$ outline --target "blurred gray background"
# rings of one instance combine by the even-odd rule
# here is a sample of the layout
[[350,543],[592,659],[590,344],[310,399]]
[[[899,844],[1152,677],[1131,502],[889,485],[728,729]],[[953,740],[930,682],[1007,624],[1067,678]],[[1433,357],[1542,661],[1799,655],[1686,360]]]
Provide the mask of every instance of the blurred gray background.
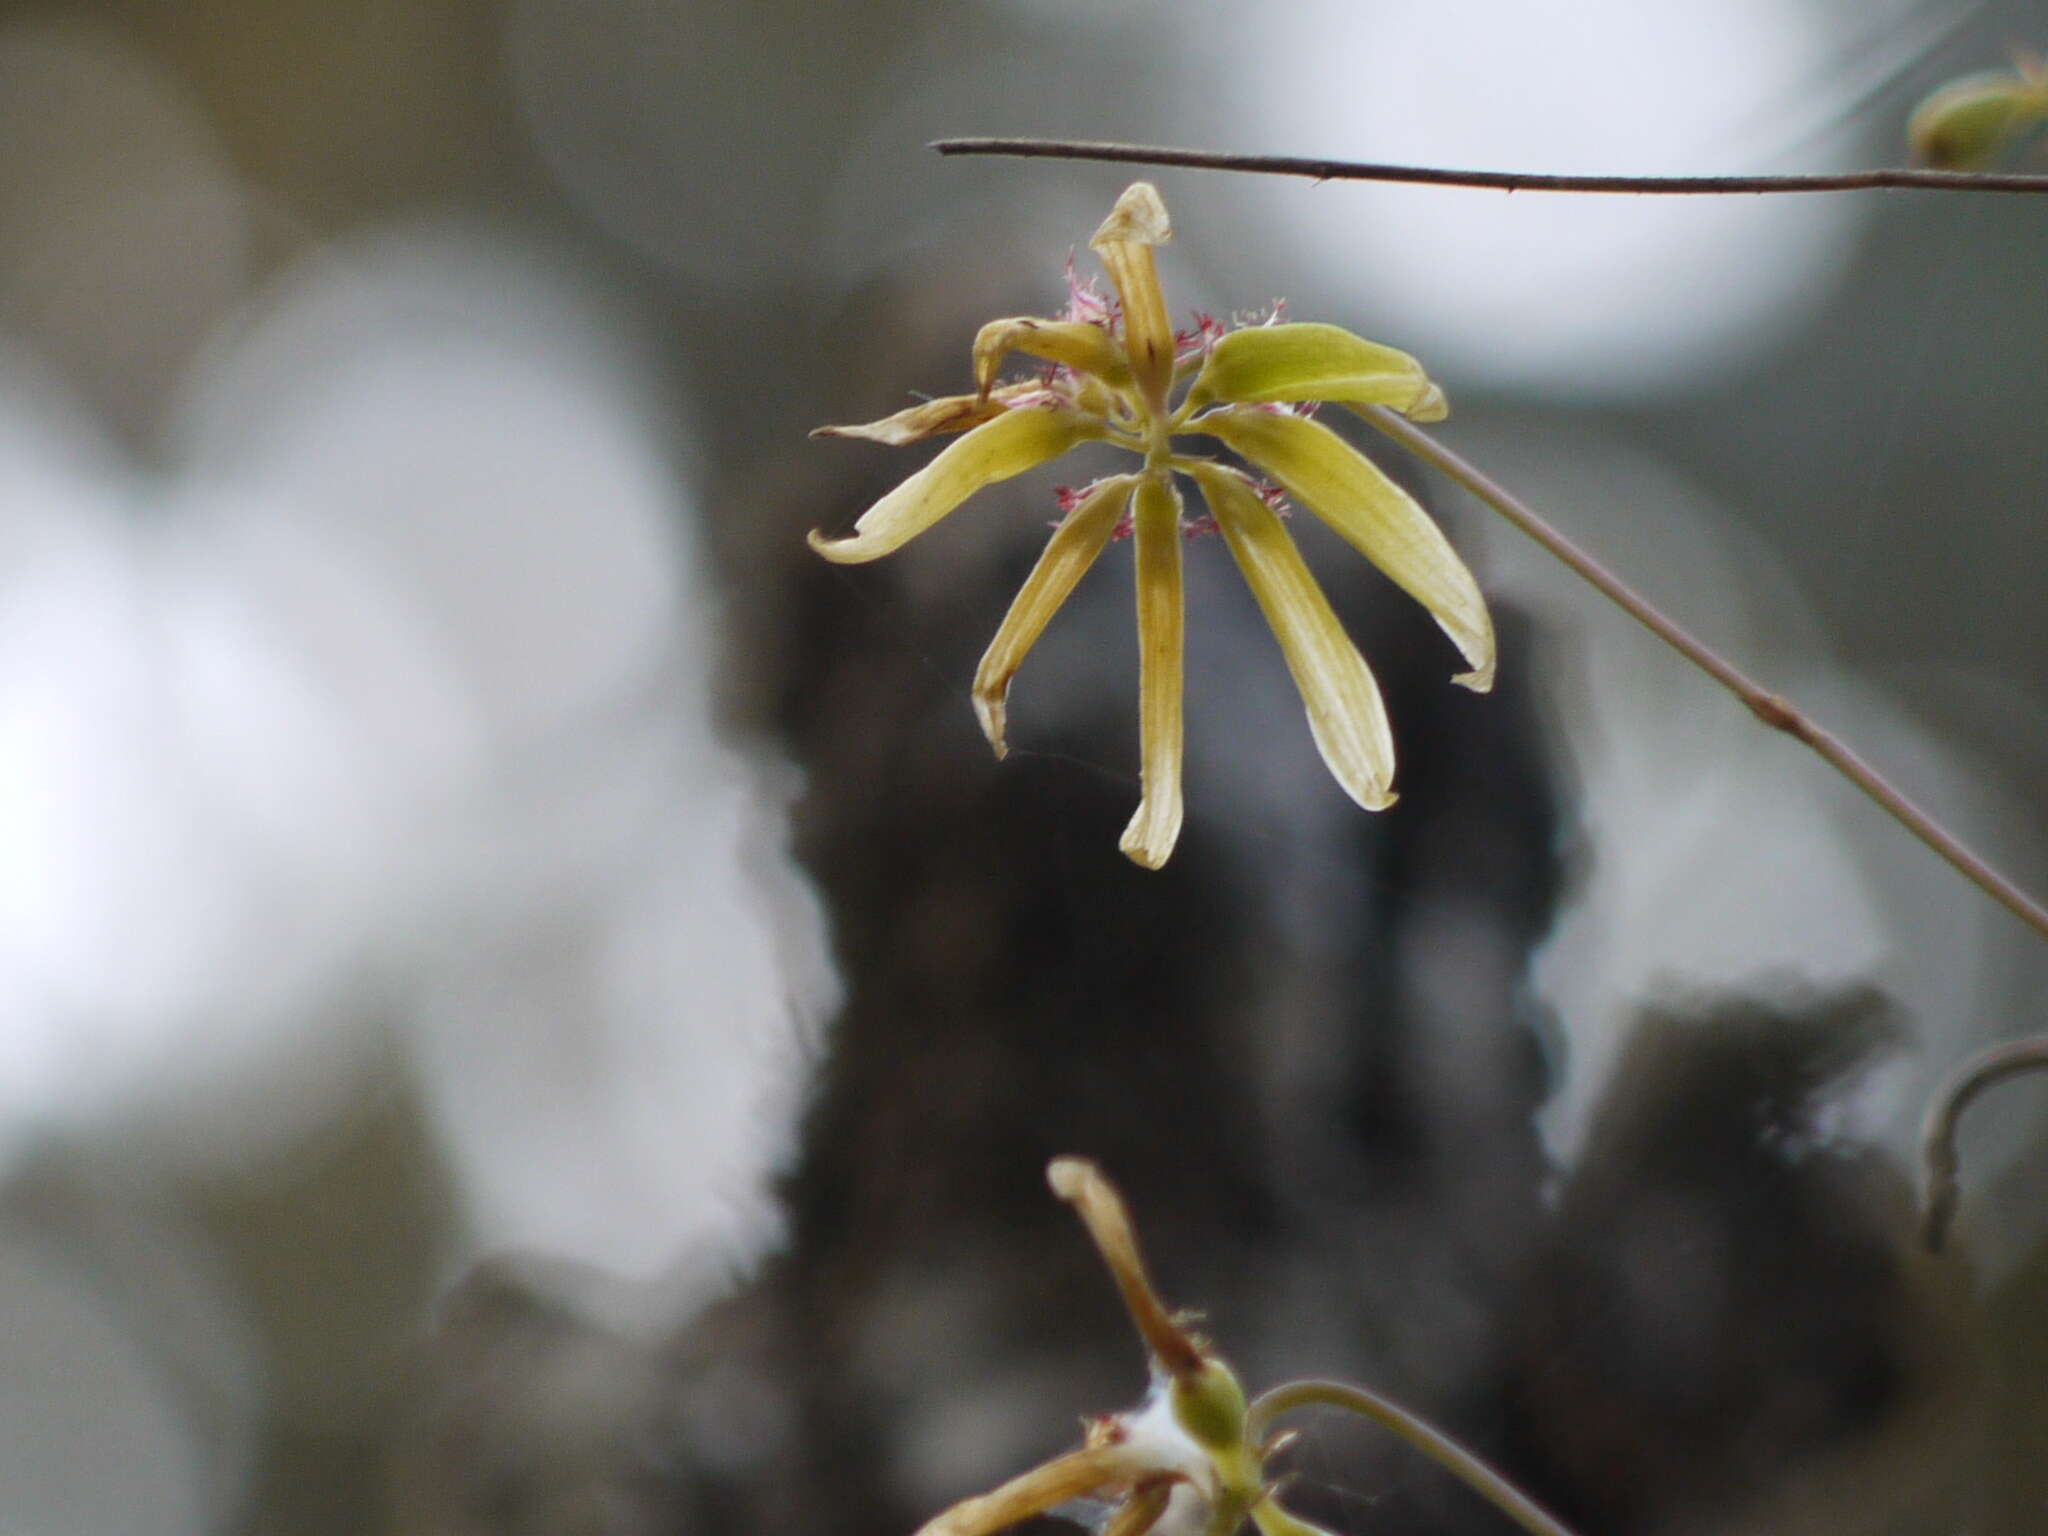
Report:
[[[1088,580],[1016,684],[1010,761],[990,761],[965,698],[974,663],[1052,515],[1051,473],[994,492],[884,566],[826,568],[801,535],[841,528],[921,458],[804,434],[964,387],[974,327],[1063,302],[1062,270],[1130,176],[1113,166],[936,158],[930,137],[1019,132],[1542,171],[1741,172],[1896,164],[1911,104],[1942,80],[2048,43],[2048,10],[2016,0],[1510,0],[1471,5],[1011,0],[712,6],[685,0],[109,0],[0,6],[0,1530],[34,1536],[258,1532],[891,1532],[1010,1474],[1141,1389],[1141,1364],[1078,1232],[1039,1182],[1049,1153],[1090,1152],[1127,1184],[1162,1278],[1252,1376],[1353,1374],[1441,1416],[1594,1536],[1598,1531],[2030,1532],[2048,1519],[2047,1114],[2027,1085],[1995,1094],[1968,1124],[1961,1252],[1937,1264],[1911,1241],[1914,1126],[1930,1085],[1976,1045],[2040,1028],[2048,952],[1895,828],[1475,507],[1417,477],[1499,604],[1502,689],[1471,700],[1426,619],[1333,541],[1296,528],[1386,685],[1403,758],[1398,809],[1366,818],[1321,773],[1277,653],[1217,543],[1191,545],[1189,827],[1166,873],[1131,870],[1113,846],[1135,796],[1135,649],[1122,547]],[[1454,402],[1443,434],[1740,662],[1804,703],[2032,888],[2047,889],[2048,625],[2037,530],[2048,461],[2048,200],[1891,194],[1812,199],[1553,198],[1163,173],[1175,310],[1290,308],[1416,352]],[[1500,1530],[1478,1503],[1361,1432],[1318,1424],[1295,1454],[1296,1501],[1340,1532]]]

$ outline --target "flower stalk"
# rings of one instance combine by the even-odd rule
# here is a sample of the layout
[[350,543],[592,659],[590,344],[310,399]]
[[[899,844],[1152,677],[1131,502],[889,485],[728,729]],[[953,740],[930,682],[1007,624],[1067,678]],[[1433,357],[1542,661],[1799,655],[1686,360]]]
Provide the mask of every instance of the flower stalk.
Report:
[[1277,1419],[1302,1408],[1321,1407],[1355,1413],[1384,1425],[1469,1484],[1531,1536],[1572,1536],[1561,1523],[1464,1447],[1411,1412],[1365,1389],[1328,1381],[1295,1381],[1270,1390],[1248,1404],[1234,1371],[1160,1301],[1148,1275],[1124,1201],[1106,1176],[1085,1158],[1059,1157],[1048,1165],[1047,1178],[1055,1194],[1074,1207],[1116,1282],[1151,1361],[1154,1390],[1139,1410],[1090,1419],[1085,1444],[944,1511],[920,1529],[916,1536],[989,1536],[1081,1497],[1111,1504],[1104,1536],[1146,1536],[1183,1500],[1205,1536],[1234,1536],[1248,1519],[1262,1536],[1331,1536],[1285,1509],[1265,1466],[1293,1437],[1270,1434]]
[[1760,722],[1805,744],[1879,807],[1970,882],[2048,940],[2048,910],[1902,792],[1841,739],[1815,722],[1789,699],[1760,685],[1709,645],[1701,641],[1562,534],[1514,494],[1434,438],[1393,415],[1381,413],[1374,424],[1502,516],[1742,702]]

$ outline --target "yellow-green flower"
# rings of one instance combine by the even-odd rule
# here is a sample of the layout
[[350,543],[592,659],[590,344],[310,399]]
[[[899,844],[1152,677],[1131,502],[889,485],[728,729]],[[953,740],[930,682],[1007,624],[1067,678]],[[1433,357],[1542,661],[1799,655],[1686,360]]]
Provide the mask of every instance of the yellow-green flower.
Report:
[[1459,1477],[1531,1536],[1572,1536],[1562,1524],[1463,1446],[1405,1408],[1364,1388],[1315,1378],[1281,1384],[1248,1401],[1235,1373],[1153,1290],[1123,1200],[1098,1167],[1082,1158],[1059,1157],[1046,1170],[1054,1192],[1074,1207],[1110,1270],[1149,1356],[1153,1389],[1137,1410],[1088,1419],[1084,1444],[938,1514],[916,1536],[989,1536],[1079,1499],[1110,1506],[1102,1536],[1143,1536],[1156,1528],[1235,1536],[1248,1518],[1262,1536],[1330,1536],[1282,1507],[1268,1465],[1295,1437],[1274,1427],[1287,1414],[1311,1408],[1352,1412],[1382,1425]]
[[1075,1207],[1115,1278],[1150,1356],[1154,1389],[1138,1410],[1088,1419],[1084,1444],[1010,1480],[991,1492],[964,1500],[927,1522],[916,1536],[989,1536],[1074,1500],[1087,1498],[1112,1505],[1104,1536],[1145,1536],[1178,1499],[1190,1503],[1201,1522],[1191,1528],[1231,1536],[1249,1516],[1263,1536],[1328,1536],[1282,1509],[1264,1475],[1265,1459],[1278,1445],[1261,1445],[1265,1414],[1254,1414],[1233,1371],[1160,1302],[1150,1283],[1122,1199],[1097,1167],[1082,1158],[1060,1157],[1046,1171],[1055,1193]]
[[[1495,652],[1491,619],[1471,574],[1421,507],[1364,456],[1304,410],[1312,402],[1389,407],[1421,421],[1443,418],[1445,398],[1412,357],[1330,325],[1271,322],[1230,330],[1203,316],[1191,332],[1175,334],[1156,270],[1155,249],[1171,235],[1165,207],[1149,182],[1129,187],[1091,242],[1116,288],[1114,304],[1078,282],[1061,318],[1005,318],[983,326],[971,349],[976,392],[924,402],[876,423],[819,430],[897,445],[960,432],[960,439],[862,515],[850,537],[810,541],[829,560],[855,564],[891,554],[981,489],[1056,458],[1082,442],[1109,442],[1142,458],[1137,470],[1100,480],[1075,497],[983,658],[972,690],[978,717],[998,757],[1005,753],[1005,704],[1009,683],[1054,613],[1114,536],[1134,536],[1139,633],[1142,799],[1120,845],[1133,860],[1156,869],[1169,857],[1181,828],[1184,507],[1178,477],[1193,481],[1274,631],[1305,704],[1316,747],[1341,786],[1360,806],[1377,811],[1393,803],[1394,747],[1377,684],[1304,563],[1275,506],[1280,492],[1305,505],[1426,607],[1462,653],[1469,669],[1454,680],[1479,692],[1492,686]],[[1180,450],[1177,438],[1209,436],[1273,484],[1228,463]],[[1038,360],[1040,375],[1023,383],[996,383],[1013,353]]]

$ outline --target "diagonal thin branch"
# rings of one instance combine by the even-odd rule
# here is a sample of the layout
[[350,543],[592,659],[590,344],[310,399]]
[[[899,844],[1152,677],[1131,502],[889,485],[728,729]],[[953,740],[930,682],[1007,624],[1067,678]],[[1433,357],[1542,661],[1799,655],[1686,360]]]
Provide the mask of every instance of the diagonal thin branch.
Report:
[[1526,192],[1658,195],[1803,194],[1875,190],[2017,193],[2048,193],[2048,174],[1967,172],[1914,168],[1885,168],[1851,172],[1784,175],[1638,176],[1469,170],[1291,156],[1249,154],[1106,142],[1007,137],[956,137],[933,141],[929,147],[946,156],[971,155],[1080,160],[1303,177],[1318,181],[1343,180],[1401,183]]
[[1447,447],[1385,407],[1359,407],[1359,414],[1489,506],[1732,694],[1764,724],[1804,743],[1968,880],[2029,925],[2041,937],[2048,940],[2048,911],[1915,803],[1835,735],[1817,724],[1784,696],[1769,691],[1677,623],[1554,528],[1524,502]]

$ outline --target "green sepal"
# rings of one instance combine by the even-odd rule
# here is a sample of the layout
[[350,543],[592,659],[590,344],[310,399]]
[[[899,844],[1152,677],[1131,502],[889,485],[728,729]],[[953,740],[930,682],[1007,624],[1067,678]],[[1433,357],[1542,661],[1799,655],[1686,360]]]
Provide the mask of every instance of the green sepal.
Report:
[[1176,844],[1183,823],[1184,693],[1185,617],[1181,498],[1169,475],[1147,473],[1136,490],[1133,511],[1140,667],[1141,801],[1119,842],[1121,851],[1147,869],[1162,868]]
[[938,522],[977,491],[1058,457],[1086,437],[1101,435],[1100,423],[1067,407],[1022,406],[1008,409],[954,441],[928,465],[895,488],[860,517],[851,536],[834,540],[814,531],[808,536],[811,548],[835,563],[859,563],[887,556]]
[[1105,548],[1130,502],[1139,477],[1127,475],[1106,480],[1093,487],[1053,533],[1043,554],[1017,595],[977,669],[971,695],[978,720],[998,759],[1006,755],[1006,701],[1010,682],[1052,618]]
[[1102,327],[1082,321],[1055,321],[1026,316],[989,322],[977,333],[971,353],[977,388],[985,394],[993,388],[995,377],[1010,354],[1016,352],[1085,373],[1118,391],[1129,387],[1133,378],[1122,346]]
[[1444,397],[1414,357],[1334,325],[1307,322],[1256,326],[1229,332],[1215,343],[1182,408],[1187,413],[1217,403],[1295,403],[1323,401],[1355,405],[1385,405],[1421,421],[1442,420],[1448,409]]
[[1244,1445],[1247,1402],[1241,1385],[1232,1370],[1218,1358],[1207,1356],[1196,1371],[1174,1377],[1169,1384],[1169,1402],[1176,1421],[1198,1444],[1213,1455],[1241,1449]]
[[1365,661],[1347,635],[1279,517],[1235,469],[1205,461],[1180,459],[1175,466],[1194,477],[1277,640],[1304,704],[1311,731],[1321,757],[1344,791],[1365,810],[1382,810],[1393,804],[1394,745],[1381,694]]
[[1432,519],[1378,467],[1338,435],[1320,423],[1274,409],[1249,405],[1211,411],[1188,428],[1213,435],[1269,476],[1349,542],[1429,611],[1462,653],[1470,669],[1453,680],[1481,693],[1493,686],[1496,636],[1478,583]]

